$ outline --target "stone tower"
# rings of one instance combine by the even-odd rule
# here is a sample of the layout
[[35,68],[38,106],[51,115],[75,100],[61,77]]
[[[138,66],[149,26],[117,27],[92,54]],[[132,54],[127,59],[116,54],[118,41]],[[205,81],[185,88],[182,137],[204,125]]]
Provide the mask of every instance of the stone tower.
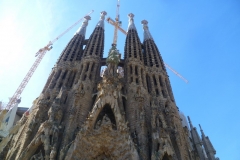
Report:
[[[82,25],[64,49],[52,71],[41,94],[33,103],[32,111],[30,115],[25,114],[23,117],[10,132],[9,136],[4,139],[0,145],[0,159],[13,160],[34,160],[38,159],[45,160],[69,160],[73,159],[86,160],[126,160],[211,160],[215,159],[214,154],[216,153],[209,139],[204,134],[202,130],[202,141],[191,123],[191,136],[186,123],[184,126],[175,102],[169,79],[160,53],[150,33],[147,20],[143,20],[144,39],[141,41],[134,23],[134,14],[129,14],[129,22],[124,51],[124,56],[123,60],[114,44],[109,51],[107,58],[103,58],[104,46],[104,20],[107,13],[103,10],[100,19],[90,37],[86,39],[85,34],[90,16],[86,16]],[[101,67],[105,65],[107,67],[100,76]],[[123,73],[119,67],[123,67],[124,73]]]

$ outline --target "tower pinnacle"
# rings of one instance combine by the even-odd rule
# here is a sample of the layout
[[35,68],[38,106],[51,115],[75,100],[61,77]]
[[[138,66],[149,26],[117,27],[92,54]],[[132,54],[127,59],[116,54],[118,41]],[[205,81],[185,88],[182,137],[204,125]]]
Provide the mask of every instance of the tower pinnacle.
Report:
[[104,23],[105,17],[107,14],[107,12],[105,11],[103,11],[99,14],[101,14],[100,21],[98,22],[96,27],[102,27],[104,30]]
[[153,39],[149,31],[148,26],[148,21],[146,20],[142,20],[141,23],[143,25],[144,33],[144,41],[148,39]]
[[190,126],[191,130],[192,129],[194,128],[192,124],[191,120],[189,116],[187,116]]
[[136,28],[134,24],[134,20],[133,19],[134,15],[135,14],[132,13],[128,14],[129,20],[128,30],[127,31],[131,30],[132,29],[136,30]]
[[77,30],[76,34],[78,34],[84,36],[85,36],[86,32],[86,28],[88,24],[88,21],[92,19],[91,18],[90,16],[86,16],[85,15],[84,20],[81,27]]
[[199,123],[200,130],[202,135],[205,136],[205,135],[202,129],[200,124]]
[[203,145],[205,149],[206,153],[208,157],[208,160],[213,160],[217,159],[215,157],[216,151],[213,146],[208,136],[205,136],[205,135],[202,129],[200,123],[199,125],[202,136]]
[[192,138],[193,145],[196,151],[197,152],[200,159],[201,160],[205,160],[205,158],[202,146],[202,141],[199,136],[198,131],[197,133],[196,127],[193,127],[192,123],[189,116],[188,117],[189,123],[191,127],[191,130],[190,130]]

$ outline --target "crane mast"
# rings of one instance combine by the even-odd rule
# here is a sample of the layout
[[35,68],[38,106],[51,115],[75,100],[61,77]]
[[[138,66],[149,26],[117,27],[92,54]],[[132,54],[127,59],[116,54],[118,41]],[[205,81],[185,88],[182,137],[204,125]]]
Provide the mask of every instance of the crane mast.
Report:
[[118,28],[120,24],[119,21],[119,14],[120,0],[117,1],[117,5],[116,16],[114,25],[115,25],[114,31],[114,35],[113,44],[111,44],[116,46],[117,44],[118,32]]
[[89,15],[95,11],[93,10],[87,14],[76,22],[66,30],[57,37],[51,41],[44,47],[39,50],[35,55],[37,58],[26,75],[21,83],[17,89],[14,94],[9,101],[5,109],[9,109],[16,103],[18,99],[20,99],[21,94],[32,76],[38,66],[43,58],[47,51],[51,50],[52,48],[53,43],[55,42],[70,30],[82,21],[84,17]]

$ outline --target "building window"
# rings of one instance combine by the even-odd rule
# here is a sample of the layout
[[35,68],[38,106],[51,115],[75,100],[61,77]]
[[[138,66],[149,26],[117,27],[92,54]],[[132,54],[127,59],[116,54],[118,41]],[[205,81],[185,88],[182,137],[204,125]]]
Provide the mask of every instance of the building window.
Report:
[[138,75],[138,68],[139,67],[135,66],[135,75]]

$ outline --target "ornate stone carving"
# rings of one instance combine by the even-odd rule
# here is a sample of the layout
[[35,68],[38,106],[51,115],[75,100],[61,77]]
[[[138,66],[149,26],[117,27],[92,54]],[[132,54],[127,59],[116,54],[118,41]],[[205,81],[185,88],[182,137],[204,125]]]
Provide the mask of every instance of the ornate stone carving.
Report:
[[143,102],[144,100],[144,98],[141,92],[141,86],[138,86],[136,90],[136,94],[134,96],[136,101]]
[[62,117],[63,114],[59,103],[58,105],[58,102],[54,102],[52,106],[51,107],[48,112],[49,120],[50,122],[54,122],[55,121],[60,123],[60,121]]
[[50,160],[55,160],[57,152],[55,147],[52,147],[52,149],[50,155]]
[[35,117],[35,115],[32,119],[32,120],[29,125],[28,127],[27,134],[29,134],[33,131],[32,130],[37,122],[36,123]]
[[108,66],[105,72],[104,71],[104,75],[115,76],[118,74],[117,71],[118,67],[117,69],[118,66],[117,66],[120,61],[120,54],[118,50],[117,50],[115,45],[113,45],[109,52],[108,56],[106,61]]
[[155,140],[158,144],[158,148],[156,148],[157,150],[153,155],[152,153],[152,158],[153,160],[156,159],[162,159],[165,154],[166,154],[172,157],[175,155],[174,152],[171,142],[169,135],[168,135],[164,129],[161,129],[160,133],[160,137]]

